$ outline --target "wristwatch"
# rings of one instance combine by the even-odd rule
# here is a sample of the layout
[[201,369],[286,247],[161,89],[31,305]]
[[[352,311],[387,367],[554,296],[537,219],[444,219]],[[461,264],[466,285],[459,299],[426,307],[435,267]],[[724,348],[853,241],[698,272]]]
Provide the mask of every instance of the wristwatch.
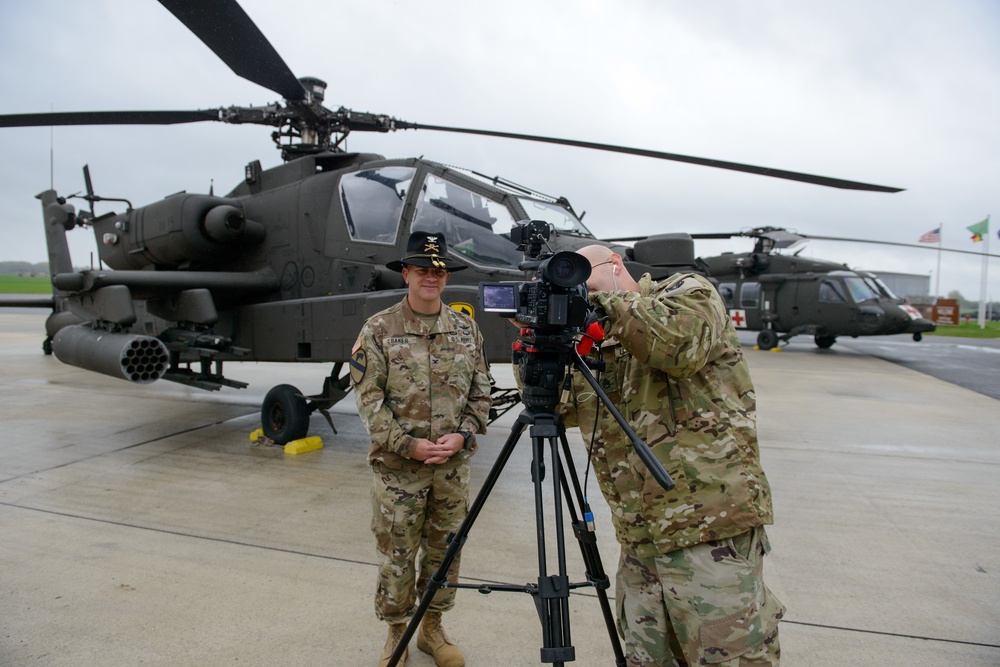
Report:
[[473,435],[470,431],[460,430],[456,432],[458,432],[462,436],[464,440],[463,444],[463,448],[466,448],[470,439],[471,439]]

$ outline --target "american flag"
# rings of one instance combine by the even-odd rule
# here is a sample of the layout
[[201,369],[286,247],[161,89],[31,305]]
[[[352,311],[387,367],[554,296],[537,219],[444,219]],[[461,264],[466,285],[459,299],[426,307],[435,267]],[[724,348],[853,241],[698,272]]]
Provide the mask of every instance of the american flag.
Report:
[[941,240],[941,226],[925,233],[919,238],[919,242],[924,243],[939,243]]

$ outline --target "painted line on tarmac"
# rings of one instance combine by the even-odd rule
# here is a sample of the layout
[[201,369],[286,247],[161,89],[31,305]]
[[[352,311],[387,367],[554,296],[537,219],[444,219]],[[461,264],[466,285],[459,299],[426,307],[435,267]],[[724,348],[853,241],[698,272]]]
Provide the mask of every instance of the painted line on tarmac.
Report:
[[797,621],[782,618],[781,622],[803,626],[860,633],[909,639],[916,639],[930,641],[988,648],[996,648],[1000,649],[1000,644],[934,637],[911,634],[855,628],[822,624]]

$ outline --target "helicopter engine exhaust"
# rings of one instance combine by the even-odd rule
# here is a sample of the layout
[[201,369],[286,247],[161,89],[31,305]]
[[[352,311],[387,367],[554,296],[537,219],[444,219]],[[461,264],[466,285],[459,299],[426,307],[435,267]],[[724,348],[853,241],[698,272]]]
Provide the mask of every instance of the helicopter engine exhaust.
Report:
[[219,205],[210,209],[205,217],[205,226],[206,234],[212,239],[221,243],[230,243],[242,240],[247,240],[254,243],[263,240],[265,233],[264,227],[259,223],[247,220],[239,209],[230,205]]
[[163,377],[169,366],[169,354],[165,344],[155,337],[128,334],[124,334],[95,330],[86,325],[73,325],[64,327],[57,332],[52,341],[53,354],[63,363],[139,384],[149,384]]

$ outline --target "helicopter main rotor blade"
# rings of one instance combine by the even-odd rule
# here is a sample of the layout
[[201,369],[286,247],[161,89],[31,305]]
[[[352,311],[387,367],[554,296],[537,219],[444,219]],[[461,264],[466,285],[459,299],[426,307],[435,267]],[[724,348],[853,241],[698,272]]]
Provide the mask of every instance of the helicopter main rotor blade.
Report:
[[700,233],[690,234],[691,238],[695,240],[705,240],[728,239],[733,237],[744,236],[738,232],[733,233]]
[[837,188],[891,193],[900,192],[902,188],[870,184],[796,172],[718,160],[650,150],[591,142],[496,131],[428,125],[395,121],[395,129],[420,129],[499,137],[572,146],[641,156],[700,165]]
[[[884,245],[931,250],[936,250],[953,253],[992,257],[1000,257],[1000,255],[975,251],[941,248],[935,245],[923,244],[910,244],[867,239],[809,235],[789,232],[779,228],[766,228],[740,232],[720,233],[694,233],[689,236],[695,240],[715,240],[741,237],[754,238],[772,238],[772,240],[790,240],[794,239],[807,240],[817,240]],[[634,242],[648,238],[648,234],[638,236],[620,237],[601,239],[602,241],[615,243],[628,242]]]
[[162,5],[175,16],[238,75],[282,95],[286,100],[297,101],[304,99],[305,89],[264,35],[235,0],[159,0]]
[[17,127],[71,125],[105,125],[114,124],[163,125],[220,120],[220,110],[194,110],[192,111],[102,111],[80,112],[59,112],[0,115],[0,127]]
[[990,257],[1000,257],[1000,255],[991,253],[945,248],[939,248],[938,246],[930,244],[910,244],[884,241],[865,239],[823,236],[819,236],[800,234],[801,237],[806,240],[818,240],[886,245],[939,251]]
[[[724,240],[736,237],[749,237],[756,238],[759,234],[750,233],[741,231],[741,232],[698,233],[691,233],[687,235],[694,240]],[[610,242],[632,242],[648,238],[648,235],[640,235],[638,236],[620,237],[601,239]]]

